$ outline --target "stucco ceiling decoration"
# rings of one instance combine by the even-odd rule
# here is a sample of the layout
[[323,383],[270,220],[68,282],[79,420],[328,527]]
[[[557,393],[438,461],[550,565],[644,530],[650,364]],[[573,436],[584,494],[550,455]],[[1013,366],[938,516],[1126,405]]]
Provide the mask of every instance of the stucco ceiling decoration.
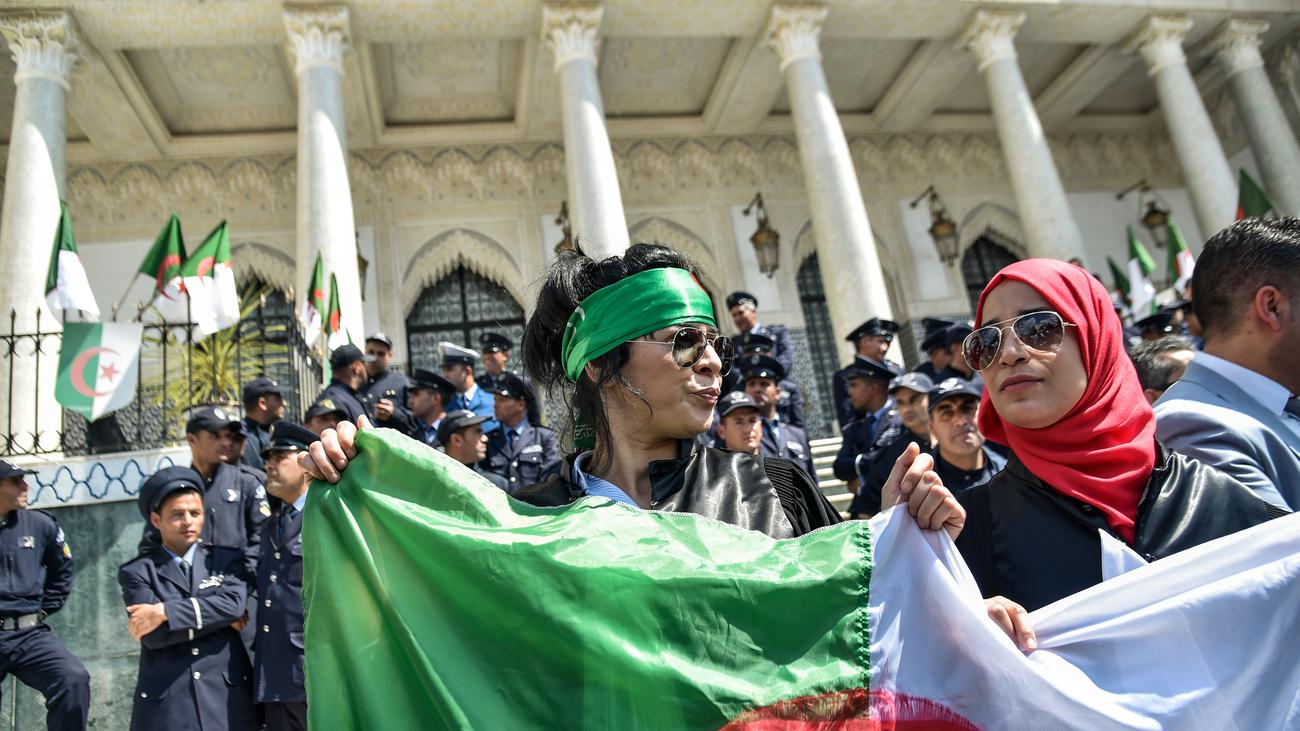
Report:
[[453,122],[508,121],[514,118],[523,44],[522,40],[476,39],[447,39],[433,42],[377,44],[373,47],[375,67],[386,123],[392,125],[433,124]]
[[733,40],[725,38],[611,38],[603,41],[598,72],[606,114],[611,117],[646,117],[702,114],[717,82]]
[[169,130],[174,134],[232,133],[293,129],[296,125],[296,98],[282,52],[275,46],[251,47],[169,48],[126,51],[126,56],[145,90]]

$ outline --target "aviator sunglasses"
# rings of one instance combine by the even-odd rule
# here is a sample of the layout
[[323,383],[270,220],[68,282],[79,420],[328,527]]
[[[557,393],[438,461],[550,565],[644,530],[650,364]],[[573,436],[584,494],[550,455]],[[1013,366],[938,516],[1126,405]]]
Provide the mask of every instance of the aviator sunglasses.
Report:
[[734,346],[731,338],[719,335],[710,338],[704,331],[693,327],[683,327],[674,334],[671,340],[666,341],[650,340],[637,340],[633,342],[671,346],[673,361],[681,368],[692,368],[702,359],[708,346],[712,345],[720,360],[721,364],[719,375],[726,376],[730,371],[734,358]]
[[984,326],[973,331],[963,342],[962,353],[969,367],[977,371],[984,371],[992,365],[1003,347],[1003,330],[1010,330],[1024,347],[1041,352],[1057,352],[1062,344],[1066,327],[1078,327],[1074,324],[1065,322],[1059,313],[1051,311],[1040,311],[1024,314],[1012,319]]

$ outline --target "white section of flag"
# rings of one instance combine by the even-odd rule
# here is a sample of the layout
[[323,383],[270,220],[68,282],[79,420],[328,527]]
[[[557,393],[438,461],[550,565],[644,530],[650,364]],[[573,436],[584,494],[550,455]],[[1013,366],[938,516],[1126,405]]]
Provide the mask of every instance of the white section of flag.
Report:
[[1176,261],[1177,273],[1175,284],[1176,291],[1181,295],[1190,281],[1194,272],[1195,260],[1190,251],[1184,250],[1178,253]]
[[312,305],[310,301],[304,303],[302,312],[300,314],[300,322],[304,331],[304,341],[310,346],[314,346],[321,333],[322,327],[322,320],[321,315]]
[[1152,313],[1152,307],[1156,297],[1156,290],[1150,279],[1143,273],[1141,265],[1137,258],[1128,259],[1127,272],[1131,290],[1129,296],[1134,319],[1139,320]]
[[152,305],[165,322],[185,322],[189,314],[188,304],[182,277],[177,276],[164,285],[163,289],[154,299]]
[[83,265],[76,251],[62,250],[58,252],[56,286],[46,294],[47,304],[54,313],[63,310],[80,310],[98,319],[100,312]]
[[214,317],[219,329],[230,327],[238,323],[240,319],[240,304],[236,284],[235,273],[230,261],[216,263],[213,270],[214,304],[215,309]]
[[100,354],[94,390],[102,394],[94,398],[92,419],[125,407],[134,399],[138,380],[139,354],[142,342],[143,326],[135,323],[103,323],[101,332],[100,345],[107,352]]
[[340,330],[330,334],[327,339],[326,345],[328,350],[332,351],[337,348],[349,343],[347,331],[341,328]]
[[907,512],[895,509],[872,518],[873,564],[870,593],[870,688],[900,698],[900,708],[912,697],[936,702],[980,728],[1107,729],[1275,729],[1300,727],[1300,515],[1281,518],[1130,571],[1030,614],[1040,648],[1026,657],[987,617],[978,588],[947,533],[920,530]]

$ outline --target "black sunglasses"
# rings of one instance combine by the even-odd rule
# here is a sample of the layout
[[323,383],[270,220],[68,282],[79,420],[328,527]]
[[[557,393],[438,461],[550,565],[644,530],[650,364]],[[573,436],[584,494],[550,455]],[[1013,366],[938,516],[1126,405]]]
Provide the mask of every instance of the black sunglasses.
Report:
[[1078,327],[1064,321],[1060,314],[1052,311],[1040,311],[1025,314],[1012,319],[978,328],[966,337],[963,343],[962,352],[968,366],[976,371],[983,371],[990,367],[999,355],[1003,342],[1002,332],[1009,329],[1026,348],[1042,352],[1056,352],[1062,344],[1066,327]]
[[632,342],[639,342],[671,346],[673,360],[680,368],[693,368],[703,357],[708,346],[712,345],[721,362],[719,375],[726,376],[731,369],[734,358],[734,345],[731,338],[720,335],[710,337],[705,331],[692,327],[683,327],[677,331],[669,341],[639,340]]

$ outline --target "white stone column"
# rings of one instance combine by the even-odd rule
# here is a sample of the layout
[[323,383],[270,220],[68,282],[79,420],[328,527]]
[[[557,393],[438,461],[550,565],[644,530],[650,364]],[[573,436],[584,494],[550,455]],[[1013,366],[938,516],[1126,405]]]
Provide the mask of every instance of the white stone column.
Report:
[[1026,17],[1022,11],[978,10],[961,36],[959,44],[973,53],[984,77],[1004,159],[1017,204],[1017,212],[1027,240],[1026,245],[1032,256],[1065,259],[1084,256],[1082,237],[1071,210],[1038,115],[1018,64],[1013,38]]
[[603,11],[601,6],[570,4],[548,4],[543,6],[542,37],[554,53],[556,73],[560,76],[560,96],[570,213],[576,240],[587,254],[597,259],[621,254],[630,244],[617,173],[606,127],[596,68],[597,35]]
[[338,276],[342,325],[357,345],[364,339],[361,288],[358,271],[356,233],[347,165],[347,139],[343,93],[343,57],[348,45],[348,11],[343,5],[292,8],[284,11],[284,20],[295,62],[298,90],[296,290],[305,293],[317,251],[322,253],[327,281],[330,273]]
[[1240,118],[1245,126],[1262,173],[1264,188],[1281,213],[1288,216],[1300,216],[1300,147],[1265,70],[1260,50],[1261,35],[1269,28],[1265,21],[1229,20],[1213,42],[1217,57],[1227,72]]
[[842,361],[850,358],[854,350],[842,337],[870,317],[894,318],[871,227],[844,132],[831,99],[819,52],[819,34],[828,9],[819,5],[779,4],[774,6],[764,36],[778,54],[790,102],[818,254],[819,266],[827,297],[827,303]]
[[1142,25],[1128,45],[1128,50],[1140,52],[1154,84],[1185,183],[1193,202],[1201,232],[1208,237],[1230,224],[1235,219],[1236,183],[1214,128],[1186,62],[1182,42],[1192,23],[1189,17],[1153,16]]
[[[9,332],[10,311],[16,311],[15,333],[35,333],[38,312],[41,332],[59,333],[60,324],[44,303],[44,290],[51,250],[60,215],[60,201],[64,196],[66,173],[66,120],[70,73],[78,44],[73,22],[66,13],[0,16],[0,28],[16,66],[16,92],[5,179],[3,210],[0,214],[0,272],[4,278],[0,288],[0,332]],[[14,434],[13,452],[57,449],[62,412],[54,398],[59,336],[42,337],[39,359],[34,340],[17,341],[12,359],[0,352],[0,388],[12,389],[12,399],[0,399],[0,453],[5,452],[4,434]]]

